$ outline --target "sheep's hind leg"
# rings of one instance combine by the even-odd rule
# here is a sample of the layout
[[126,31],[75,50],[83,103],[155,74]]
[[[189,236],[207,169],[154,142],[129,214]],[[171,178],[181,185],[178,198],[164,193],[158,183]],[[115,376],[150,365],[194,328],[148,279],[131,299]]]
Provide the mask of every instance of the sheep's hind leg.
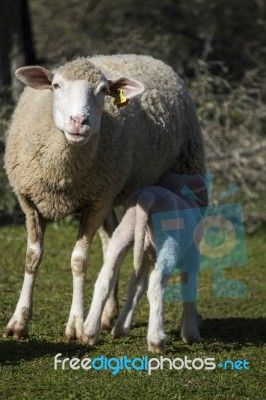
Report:
[[[109,294],[109,295],[105,304],[101,319],[101,330],[109,330],[112,328],[114,321],[118,316],[119,311],[118,300],[118,282],[119,280],[117,275],[117,279]],[[105,255],[108,244],[114,231],[118,225],[118,222],[116,214],[114,210],[112,210],[107,217],[104,223],[100,228],[99,231],[102,243],[103,254],[105,260]]]
[[28,324],[32,314],[33,291],[38,268],[41,262],[43,251],[43,243],[46,224],[44,220],[37,210],[24,198],[20,200],[26,215],[26,221],[28,237],[25,272],[23,284],[19,300],[16,307],[15,311],[6,328],[3,335],[4,337],[13,336],[17,338],[25,338],[28,334]]

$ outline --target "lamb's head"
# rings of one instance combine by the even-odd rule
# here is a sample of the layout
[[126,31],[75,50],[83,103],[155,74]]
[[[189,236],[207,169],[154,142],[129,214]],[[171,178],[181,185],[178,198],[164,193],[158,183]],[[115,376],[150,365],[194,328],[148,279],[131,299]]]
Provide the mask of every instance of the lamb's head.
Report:
[[90,62],[85,58],[80,58],[68,63],[54,71],[51,71],[39,66],[22,67],[16,71],[16,77],[26,85],[36,89],[49,89],[53,91],[53,107],[54,121],[57,128],[63,132],[67,141],[72,144],[83,144],[87,143],[91,136],[99,131],[104,104],[104,99],[107,94],[115,98],[119,88],[122,89],[124,96],[128,99],[132,98],[144,91],[144,87],[140,82],[130,78],[122,77],[110,80],[106,78],[104,74]]

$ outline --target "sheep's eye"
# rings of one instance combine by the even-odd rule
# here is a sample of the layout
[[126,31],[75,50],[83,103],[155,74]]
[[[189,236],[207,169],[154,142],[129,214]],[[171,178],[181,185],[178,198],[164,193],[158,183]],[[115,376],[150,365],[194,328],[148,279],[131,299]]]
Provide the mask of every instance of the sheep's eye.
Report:
[[108,88],[107,87],[103,87],[101,91],[102,93],[107,94],[108,92]]
[[60,85],[58,83],[54,83],[52,86],[54,90],[55,88],[55,90],[60,88]]

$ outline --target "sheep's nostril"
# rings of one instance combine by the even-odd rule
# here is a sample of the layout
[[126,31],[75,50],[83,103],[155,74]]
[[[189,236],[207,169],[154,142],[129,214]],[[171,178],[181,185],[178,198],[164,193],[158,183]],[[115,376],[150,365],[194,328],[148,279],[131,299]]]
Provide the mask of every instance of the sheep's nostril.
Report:
[[88,124],[88,119],[87,117],[71,116],[70,117],[70,124],[75,127],[78,127],[83,126]]
[[88,121],[88,118],[87,117],[83,117],[82,119],[81,117],[80,124],[81,125],[87,125]]

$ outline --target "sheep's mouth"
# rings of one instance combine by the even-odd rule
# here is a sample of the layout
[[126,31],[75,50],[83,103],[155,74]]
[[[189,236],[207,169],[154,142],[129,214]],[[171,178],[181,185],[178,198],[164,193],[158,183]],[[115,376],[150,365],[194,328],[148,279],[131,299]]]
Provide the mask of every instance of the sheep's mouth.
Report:
[[73,132],[66,132],[65,130],[65,136],[67,140],[71,143],[80,143],[88,140],[89,135],[87,133]]

